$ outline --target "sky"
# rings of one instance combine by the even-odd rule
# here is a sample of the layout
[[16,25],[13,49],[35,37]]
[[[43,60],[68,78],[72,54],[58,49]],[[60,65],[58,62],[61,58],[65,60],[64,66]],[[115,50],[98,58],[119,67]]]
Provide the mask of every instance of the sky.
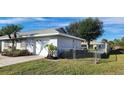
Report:
[[[82,17],[0,17],[0,29],[3,26],[5,26],[9,24],[19,24],[23,26],[22,32],[25,32],[38,30],[42,29],[55,28],[63,27],[68,25],[73,22],[77,22],[86,18]],[[97,17],[103,22],[103,26],[104,32],[102,36],[97,39],[99,40],[106,39],[110,40],[119,39],[123,37],[124,35],[124,17]]]

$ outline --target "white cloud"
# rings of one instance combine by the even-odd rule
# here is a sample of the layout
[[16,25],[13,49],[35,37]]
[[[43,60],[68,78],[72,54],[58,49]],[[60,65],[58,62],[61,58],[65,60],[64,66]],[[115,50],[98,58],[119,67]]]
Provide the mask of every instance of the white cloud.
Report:
[[60,27],[67,26],[71,23],[57,23],[59,24],[55,24]]
[[20,23],[33,20],[42,21],[47,20],[45,18],[35,17],[32,18],[28,17],[19,17],[15,18],[10,18],[4,19],[0,19],[0,24],[11,24]]
[[111,29],[110,31],[113,33],[119,33],[123,31],[123,29]]
[[33,17],[32,19],[39,21],[45,21],[47,19],[40,17]]
[[110,17],[106,18],[100,18],[104,23],[105,24],[124,24],[124,17]]
[[0,19],[0,24],[11,24],[20,23],[28,20],[28,18],[9,18],[7,19]]

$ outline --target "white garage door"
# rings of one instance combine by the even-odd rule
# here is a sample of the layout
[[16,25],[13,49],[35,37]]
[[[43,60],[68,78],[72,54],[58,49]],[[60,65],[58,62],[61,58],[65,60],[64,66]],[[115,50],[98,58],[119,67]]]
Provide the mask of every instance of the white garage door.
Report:
[[45,49],[45,47],[49,40],[45,40],[40,39],[36,40],[36,54],[38,55],[42,55],[40,56],[46,57],[48,55],[48,51],[46,47]]

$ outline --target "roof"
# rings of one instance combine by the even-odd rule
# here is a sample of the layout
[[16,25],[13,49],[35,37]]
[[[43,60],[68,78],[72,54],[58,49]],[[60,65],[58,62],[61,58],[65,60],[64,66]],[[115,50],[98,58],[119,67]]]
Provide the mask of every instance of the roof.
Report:
[[[23,38],[36,37],[40,37],[49,36],[53,36],[57,35],[71,38],[79,40],[84,40],[84,39],[77,37],[67,34],[64,30],[60,29],[48,29],[44,30],[39,30],[27,32],[19,32],[18,34],[18,38]],[[0,39],[1,40],[9,39],[7,35],[5,36],[1,36]]]

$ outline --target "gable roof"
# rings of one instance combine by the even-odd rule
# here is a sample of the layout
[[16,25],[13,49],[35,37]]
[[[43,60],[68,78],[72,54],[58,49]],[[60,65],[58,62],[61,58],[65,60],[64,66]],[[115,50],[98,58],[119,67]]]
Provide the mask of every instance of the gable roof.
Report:
[[65,34],[67,33],[59,29],[46,29],[44,30],[38,30],[26,32],[21,32],[18,34],[23,35],[29,35],[42,34],[55,33],[65,33]]
[[[77,37],[67,34],[64,30],[60,29],[44,29],[46,30],[41,30],[26,32],[19,32],[18,34],[18,38],[23,38],[36,37],[40,37],[49,36],[53,36],[58,35],[71,38],[79,40],[82,40],[80,41],[84,40],[84,39]],[[1,40],[9,39],[7,35],[5,36],[1,36],[0,39]]]

